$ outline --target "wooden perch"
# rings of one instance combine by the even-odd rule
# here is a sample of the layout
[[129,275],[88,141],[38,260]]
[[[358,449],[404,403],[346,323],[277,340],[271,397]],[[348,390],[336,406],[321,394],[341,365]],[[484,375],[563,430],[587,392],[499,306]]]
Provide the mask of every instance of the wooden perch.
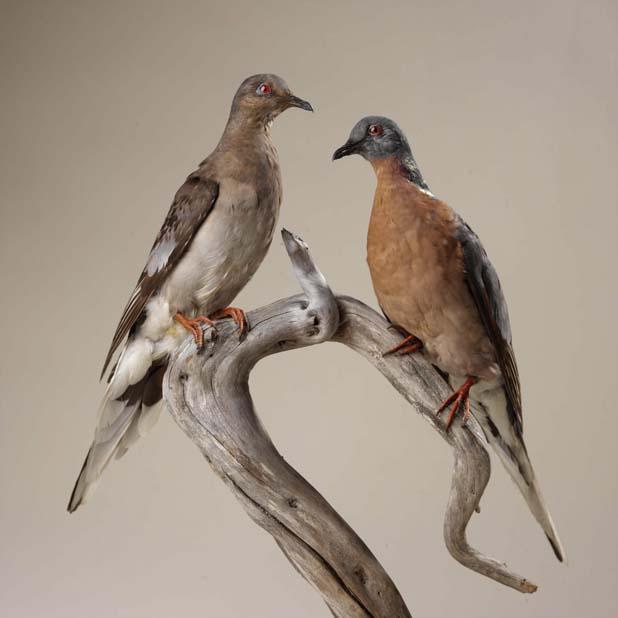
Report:
[[472,418],[465,428],[457,420],[447,434],[435,411],[450,389],[422,354],[383,358],[381,352],[398,341],[385,319],[361,302],[350,297],[335,297],[302,240],[284,230],[283,238],[303,293],[248,313],[251,331],[241,343],[232,324],[220,323],[219,337],[209,342],[199,355],[191,339],[171,360],[164,382],[164,400],[175,420],[200,449],[212,467],[233,492],[255,522],[270,533],[296,570],[318,590],[336,617],[360,617],[391,618],[411,616],[397,588],[371,551],[314,487],[281,457],[256,415],[248,386],[249,373],[259,360],[271,354],[332,340],[342,342],[369,360],[454,449],[455,466],[444,526],[445,543],[452,556],[465,566],[522,592],[534,592],[537,586],[508,571],[505,566],[469,547],[464,530],[478,505],[490,475],[490,463],[481,429]]

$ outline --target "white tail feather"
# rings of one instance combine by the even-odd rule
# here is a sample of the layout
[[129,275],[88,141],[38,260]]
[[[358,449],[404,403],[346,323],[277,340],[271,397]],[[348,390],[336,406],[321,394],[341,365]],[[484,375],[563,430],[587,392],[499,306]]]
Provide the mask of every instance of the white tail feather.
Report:
[[152,406],[142,406],[139,414],[135,414],[131,424],[122,438],[118,446],[116,453],[116,459],[120,459],[129,449],[134,443],[149,432],[156,423],[160,415],[162,405],[158,403]]
[[[145,432],[147,427],[152,425],[158,416],[155,405],[142,411],[142,396],[147,380],[141,385],[139,384],[146,375],[152,364],[152,343],[142,338],[134,338],[125,347],[120,356],[118,363],[99,409],[97,425],[93,441],[73,490],[67,509],[72,512],[92,494],[104,469],[115,455],[120,456]],[[126,391],[130,387],[134,387],[134,392]]]
[[558,560],[565,561],[566,555],[554,523],[544,499],[537,479],[522,439],[517,435],[512,425],[509,421],[506,400],[501,386],[475,395],[483,413],[478,419],[489,443],[502,462],[507,471],[519,489],[535,519],[539,523],[548,539]]
[[125,434],[132,422],[135,414],[141,406],[141,401],[130,403],[111,399],[106,395],[101,407],[99,424],[96,429],[94,438],[72,494],[68,508],[70,512],[74,511],[80,504],[85,503],[94,490],[103,471],[114,455]]

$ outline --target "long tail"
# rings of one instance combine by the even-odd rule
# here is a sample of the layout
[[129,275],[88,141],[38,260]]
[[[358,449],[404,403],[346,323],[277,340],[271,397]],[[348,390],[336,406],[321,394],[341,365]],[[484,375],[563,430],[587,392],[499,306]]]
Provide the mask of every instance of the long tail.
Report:
[[81,504],[85,503],[94,490],[103,471],[114,456],[119,459],[139,437],[145,434],[156,421],[161,409],[156,405],[162,396],[161,388],[162,380],[166,365],[161,363],[153,364],[151,350],[141,342],[133,341],[128,344],[121,356],[115,369],[100,407],[94,438],[74,487],[67,507],[69,512],[75,511]]
[[475,398],[484,412],[478,419],[490,444],[502,462],[507,471],[519,489],[533,515],[542,528],[558,560],[562,562],[567,558],[554,523],[544,499],[522,437],[518,435],[508,420],[508,415],[506,411],[506,401],[502,388],[498,387],[480,394]]

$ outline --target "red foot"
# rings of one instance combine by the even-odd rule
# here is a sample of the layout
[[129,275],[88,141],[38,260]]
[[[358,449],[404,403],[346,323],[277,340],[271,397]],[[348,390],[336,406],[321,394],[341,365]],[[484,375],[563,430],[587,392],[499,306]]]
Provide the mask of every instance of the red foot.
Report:
[[469,392],[472,386],[477,382],[477,378],[472,377],[468,377],[464,383],[445,400],[437,411],[438,416],[452,403],[453,404],[446,422],[446,431],[448,431],[452,423],[457,412],[463,403],[464,409],[463,424],[465,424],[470,414]]
[[408,333],[406,330],[399,326],[395,325],[391,325],[391,328],[395,329],[405,337],[400,343],[383,353],[383,357],[396,353],[399,355],[403,355],[421,350],[423,346],[422,341],[415,336]]
[[231,317],[238,326],[240,331],[240,337],[243,338],[248,331],[248,323],[245,312],[242,309],[233,307],[227,307],[212,314],[211,318],[215,320]]
[[214,327],[214,321],[205,316],[197,316],[194,318],[189,318],[180,312],[177,312],[174,317],[175,320],[191,333],[199,351],[203,347],[204,341],[204,334],[202,330],[201,325],[205,324]]

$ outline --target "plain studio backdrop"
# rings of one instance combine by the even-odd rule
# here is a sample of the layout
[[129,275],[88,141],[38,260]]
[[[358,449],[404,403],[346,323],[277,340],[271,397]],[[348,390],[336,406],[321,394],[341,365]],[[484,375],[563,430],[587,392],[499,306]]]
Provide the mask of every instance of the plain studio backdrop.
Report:
[[[490,484],[468,533],[472,544],[540,585],[537,594],[523,595],[463,568],[448,555],[441,534],[452,464],[451,450],[368,363],[342,346],[327,344],[267,358],[253,372],[251,385],[258,412],[284,457],[315,485],[369,545],[394,580],[416,617],[608,617],[618,615],[616,431],[617,197],[618,13],[615,1],[368,2],[128,2],[3,0],[0,11],[1,123],[0,133],[2,358],[0,362],[0,614],[9,617],[312,617],[329,615],[318,594],[295,573],[268,534],[255,526],[193,445],[165,413],[152,433],[122,460],[110,466],[91,502],[70,517],[64,507],[90,441],[103,386],[96,381],[114,328],[177,187],[217,142],[239,81],[255,72],[276,72],[317,109],[314,115],[292,109],[277,120],[272,133],[280,154],[285,188],[280,224],[304,236],[332,287],[376,306],[365,261],[365,239],[375,180],[370,166],[356,156],[333,164],[330,157],[359,118],[370,113],[392,116],[406,132],[430,189],[457,209],[479,234],[502,279],[509,305],[523,387],[526,442],[569,556],[569,565],[559,564],[512,482],[495,459]],[[235,304],[250,309],[298,291],[278,233],[267,259]]]

